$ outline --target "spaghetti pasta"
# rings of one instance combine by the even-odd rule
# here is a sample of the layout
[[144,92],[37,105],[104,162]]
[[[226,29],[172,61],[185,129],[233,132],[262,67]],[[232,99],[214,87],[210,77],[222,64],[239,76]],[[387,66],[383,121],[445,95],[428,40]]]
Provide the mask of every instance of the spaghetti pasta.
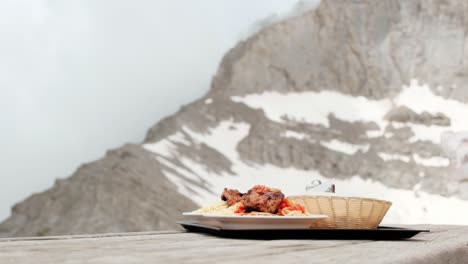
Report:
[[[285,196],[281,193],[279,200],[275,201],[275,206],[273,210],[270,201],[272,200],[272,196],[277,198],[279,195],[273,196],[271,192],[277,193],[282,191],[275,189],[263,186],[254,186],[247,194],[243,194],[235,190],[231,190],[225,189],[221,198],[230,198],[210,205],[206,206],[192,212],[195,213],[225,215],[233,215],[278,216],[303,216],[310,215],[302,205],[281,197]],[[264,203],[262,208],[268,208],[270,211],[266,211],[261,210],[262,206],[256,207],[251,207],[252,201],[259,203]],[[252,195],[253,190],[258,192]]]

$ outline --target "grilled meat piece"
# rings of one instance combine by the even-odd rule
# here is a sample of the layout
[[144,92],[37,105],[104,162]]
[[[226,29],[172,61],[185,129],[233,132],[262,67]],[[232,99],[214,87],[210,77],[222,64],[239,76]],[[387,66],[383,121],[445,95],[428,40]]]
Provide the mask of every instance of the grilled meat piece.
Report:
[[244,195],[242,200],[245,207],[246,211],[253,211],[266,212],[276,214],[279,206],[285,196],[280,190],[257,185],[251,189]]
[[224,188],[224,190],[221,196],[221,198],[223,201],[227,201],[228,205],[231,206],[236,203],[241,201],[243,197],[244,194],[243,194],[237,190]]

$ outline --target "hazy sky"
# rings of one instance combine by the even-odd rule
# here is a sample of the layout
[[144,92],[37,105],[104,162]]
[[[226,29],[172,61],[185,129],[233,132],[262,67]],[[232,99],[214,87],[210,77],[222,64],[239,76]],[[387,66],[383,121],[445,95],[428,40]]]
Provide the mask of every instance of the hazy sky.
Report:
[[33,193],[42,191],[51,186],[56,178],[68,177],[80,164],[94,160],[104,155],[106,149],[118,147],[126,142],[140,143],[149,127],[165,116],[174,112],[182,105],[202,96],[208,89],[210,81],[223,54],[240,39],[246,37],[256,28],[259,21],[277,14],[284,17],[296,4],[298,0],[239,0],[161,1],[89,0],[73,1],[51,0],[1,0],[0,8],[0,221],[8,216],[12,205]]

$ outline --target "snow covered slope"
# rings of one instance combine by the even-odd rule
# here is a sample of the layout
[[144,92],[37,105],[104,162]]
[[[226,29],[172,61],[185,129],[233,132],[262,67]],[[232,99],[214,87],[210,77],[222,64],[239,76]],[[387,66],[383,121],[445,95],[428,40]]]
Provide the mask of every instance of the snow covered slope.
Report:
[[[144,148],[154,153],[156,158],[164,166],[163,173],[177,185],[177,191],[192,199],[201,205],[217,201],[224,187],[231,187],[246,190],[257,184],[279,187],[287,194],[306,194],[305,187],[312,180],[333,181],[338,187],[338,193],[342,195],[357,196],[385,199],[393,202],[393,207],[385,219],[385,223],[414,224],[422,223],[445,224],[464,224],[468,222],[468,214],[460,213],[468,209],[468,201],[455,198],[449,198],[420,191],[420,186],[416,185],[412,190],[405,190],[394,188],[390,188],[376,181],[370,180],[364,180],[358,175],[343,180],[326,178],[315,170],[304,171],[292,168],[283,168],[272,165],[264,165],[252,164],[242,161],[236,149],[237,145],[247,136],[250,127],[244,123],[236,123],[231,120],[222,122],[216,127],[206,133],[200,134],[185,128],[183,133],[178,133],[155,143],[144,144]],[[195,146],[205,144],[215,149],[230,160],[232,164],[230,173],[225,172],[219,173],[212,171],[195,159],[184,157],[177,147],[178,144]],[[201,187],[200,183],[207,183]]]

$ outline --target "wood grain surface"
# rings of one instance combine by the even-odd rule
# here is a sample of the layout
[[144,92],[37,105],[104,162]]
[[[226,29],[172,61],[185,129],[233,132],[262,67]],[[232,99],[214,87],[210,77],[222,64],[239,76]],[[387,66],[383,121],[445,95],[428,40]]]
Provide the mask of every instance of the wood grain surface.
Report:
[[270,263],[410,263],[459,263],[464,264],[468,263],[468,226],[434,226],[420,225],[405,227],[414,228],[430,229],[431,233],[421,233],[410,240],[402,241],[325,240],[272,240],[268,241],[229,239],[224,239],[200,234],[176,231],[114,234],[71,236],[0,239],[0,264],[43,263],[53,264],[64,263],[183,263],[237,263],[241,262],[262,263],[266,261]]

